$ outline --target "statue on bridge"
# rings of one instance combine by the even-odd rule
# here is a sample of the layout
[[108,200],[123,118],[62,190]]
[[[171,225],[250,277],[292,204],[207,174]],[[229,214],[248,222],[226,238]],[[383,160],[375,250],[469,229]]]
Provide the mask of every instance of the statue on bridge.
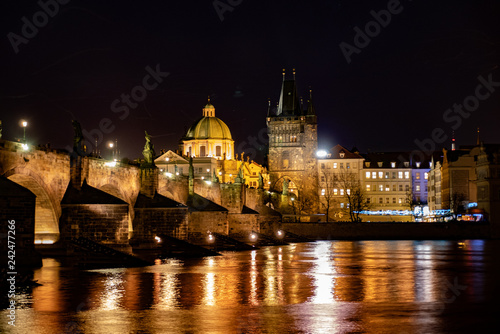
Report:
[[259,172],[258,177],[258,189],[263,189],[263,178],[261,172]]
[[282,195],[288,195],[288,193],[289,181],[285,178],[283,182],[283,188]]
[[154,146],[151,142],[151,136],[145,130],[145,135],[146,143],[144,147],[143,154],[145,160],[144,164],[147,165],[154,165],[154,161],[155,155]]

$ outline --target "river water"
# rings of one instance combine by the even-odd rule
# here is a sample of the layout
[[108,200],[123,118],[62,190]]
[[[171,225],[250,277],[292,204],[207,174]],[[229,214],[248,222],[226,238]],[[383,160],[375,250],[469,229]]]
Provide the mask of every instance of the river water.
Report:
[[1,310],[0,333],[7,333],[310,333],[477,333],[498,332],[493,328],[499,324],[500,241],[467,240],[463,241],[324,241],[268,247],[246,252],[224,252],[222,256],[191,260],[163,260],[153,266],[141,268],[85,270],[63,267],[56,259],[44,258],[43,267],[35,271],[33,278],[43,285],[18,292],[15,328],[7,324],[7,310]]

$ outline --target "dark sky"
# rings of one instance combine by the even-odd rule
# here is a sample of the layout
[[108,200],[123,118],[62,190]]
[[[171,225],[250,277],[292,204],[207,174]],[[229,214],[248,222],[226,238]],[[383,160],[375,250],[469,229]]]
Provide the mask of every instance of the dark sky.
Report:
[[[498,64],[500,53],[500,5],[498,0],[455,1],[405,0],[400,3],[397,14],[392,14],[390,23],[373,34],[371,41],[347,62],[339,46],[343,42],[354,45],[355,26],[364,31],[366,23],[375,20],[370,12],[386,9],[390,1],[321,0],[309,1],[278,1],[222,0],[217,3],[237,5],[219,16],[212,1],[90,1],[72,0],[58,8],[45,22],[38,2],[8,0],[1,3],[2,21],[0,112],[4,138],[13,140],[22,136],[19,119],[28,119],[27,137],[31,143],[50,144],[62,149],[73,142],[72,118],[79,120],[86,132],[98,129],[103,119],[109,119],[114,130],[103,136],[102,150],[106,141],[117,139],[123,155],[132,159],[140,156],[144,143],[144,129],[152,135],[156,150],[176,148],[185,128],[202,115],[201,110],[210,94],[218,116],[230,127],[237,147],[248,152],[252,145],[242,143],[265,127],[268,97],[275,104],[279,97],[283,67],[291,78],[291,68],[296,68],[299,94],[307,97],[308,86],[312,87],[319,125],[319,146],[326,149],[340,143],[349,148],[355,145],[362,151],[417,149],[414,140],[430,138],[434,128],[441,128],[450,136],[454,124],[458,144],[473,144],[476,140],[476,127],[480,126],[482,140],[500,143],[499,118],[500,88],[486,97],[462,124],[442,120],[446,110],[474,95],[480,75],[500,83]],[[111,106],[114,101],[143,83],[147,65],[154,69],[158,64],[160,71],[171,73],[125,116],[124,112],[114,112]],[[32,23],[34,14],[40,25],[37,33],[18,45],[17,54],[9,38],[15,34],[22,37],[23,17]]]

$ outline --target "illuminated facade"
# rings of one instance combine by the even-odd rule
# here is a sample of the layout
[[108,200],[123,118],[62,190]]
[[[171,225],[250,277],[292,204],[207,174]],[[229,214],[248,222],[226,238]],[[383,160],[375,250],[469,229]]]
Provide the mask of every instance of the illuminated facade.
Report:
[[412,167],[407,159],[401,159],[402,154],[398,153],[372,153],[365,155],[365,159],[362,174],[363,185],[368,202],[372,211],[387,210],[392,210],[403,211],[409,209],[407,199],[412,190]]
[[364,158],[357,152],[351,152],[340,145],[337,145],[324,155],[318,156],[318,170],[319,184],[318,193],[320,201],[320,213],[326,213],[328,209],[328,220],[340,220],[345,219],[344,214],[348,204],[345,199],[345,192],[352,190],[343,188],[343,179],[348,178],[350,173],[355,180],[361,181]]
[[229,160],[233,159],[234,151],[234,141],[232,138],[231,133],[227,125],[221,120],[215,116],[215,109],[209,100],[203,109],[203,116],[192,125],[181,140],[180,150],[184,156],[191,157],[212,157],[218,160],[225,159]]
[[297,91],[295,79],[286,81],[284,72],[282,86],[278,107],[273,111],[269,105],[267,124],[269,139],[268,165],[271,185],[271,190],[282,191],[284,180],[290,181],[289,186],[290,192],[307,199],[310,204],[307,211],[311,213],[317,213],[319,209],[318,200],[318,175],[316,154],[317,148],[317,119],[311,96],[306,111],[302,108]]

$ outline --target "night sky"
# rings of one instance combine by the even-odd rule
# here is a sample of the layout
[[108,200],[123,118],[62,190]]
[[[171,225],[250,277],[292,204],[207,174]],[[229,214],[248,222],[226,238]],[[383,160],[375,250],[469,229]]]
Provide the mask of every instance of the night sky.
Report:
[[[105,152],[105,142],[117,139],[123,157],[140,158],[144,142],[144,130],[151,134],[156,149],[176,149],[185,129],[200,117],[209,94],[217,114],[231,129],[238,151],[250,151],[249,136],[255,136],[265,127],[268,99],[275,105],[279,97],[283,67],[289,79],[295,67],[299,93],[307,101],[308,89],[312,88],[319,126],[319,147],[327,149],[337,144],[350,148],[355,145],[362,151],[415,150],[415,139],[430,138],[434,128],[442,128],[450,138],[454,125],[457,144],[475,144],[476,126],[480,127],[482,141],[500,144],[499,118],[500,86],[495,88],[461,124],[443,119],[446,110],[474,95],[481,76],[500,83],[499,59],[500,53],[500,3],[496,0],[454,1],[404,0],[397,7],[394,1],[293,1],[220,0],[214,3],[221,8],[218,14],[213,1],[72,1],[49,8],[55,13],[44,22],[44,16],[36,13],[43,9],[36,1],[7,1],[1,3],[2,21],[0,108],[4,139],[15,140],[23,135],[18,120],[25,119],[30,123],[26,131],[29,143],[50,144],[55,148],[64,148],[72,143],[73,131],[70,120],[78,119],[86,132],[99,129],[101,123],[108,123],[99,148]],[[355,27],[365,31],[365,25],[374,19],[370,11],[378,12],[389,7],[397,11],[379,31],[372,30],[370,42],[351,55],[349,64],[339,45],[343,42],[355,46]],[[157,86],[151,78],[145,99],[124,112],[121,96],[142,85],[148,67],[166,72]],[[34,14],[40,26],[37,32],[15,45],[9,39],[23,36],[23,16],[32,24]],[[437,147],[451,145],[449,139]]]

